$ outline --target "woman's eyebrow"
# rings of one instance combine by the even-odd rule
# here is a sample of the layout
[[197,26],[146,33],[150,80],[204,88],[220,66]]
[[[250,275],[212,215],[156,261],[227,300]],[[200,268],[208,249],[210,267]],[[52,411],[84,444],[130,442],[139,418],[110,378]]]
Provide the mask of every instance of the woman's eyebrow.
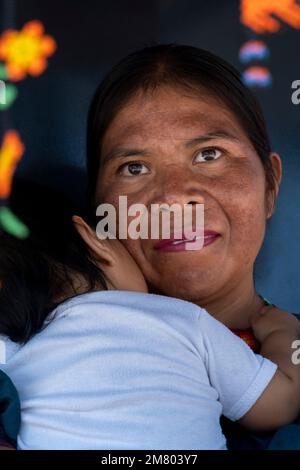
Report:
[[[149,156],[150,152],[144,149],[133,148],[125,147],[119,146],[121,147],[115,147],[102,158],[102,164],[105,164],[110,161],[115,159],[124,158],[132,156]],[[201,135],[192,139],[185,141],[185,147],[188,148],[200,143],[204,143],[210,140],[217,139],[224,139],[229,140],[240,143],[240,139],[232,134],[226,131],[218,131]]]
[[241,142],[239,138],[233,134],[230,133],[226,131],[215,131],[217,132],[212,132],[205,134],[199,136],[192,139],[186,141],[185,146],[189,147],[193,146],[197,144],[206,142],[210,140],[217,139],[224,139],[239,143]]
[[140,155],[146,156],[150,153],[145,150],[140,149],[136,148],[118,147],[115,147],[117,148],[114,148],[109,152],[102,158],[102,164],[104,164],[112,160],[132,156],[142,156]]

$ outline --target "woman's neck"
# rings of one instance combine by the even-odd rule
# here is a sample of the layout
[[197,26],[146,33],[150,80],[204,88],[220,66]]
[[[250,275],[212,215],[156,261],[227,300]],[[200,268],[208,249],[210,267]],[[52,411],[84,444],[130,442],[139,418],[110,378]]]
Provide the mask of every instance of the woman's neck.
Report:
[[226,291],[219,292],[218,297],[204,300],[202,299],[196,302],[200,306],[206,310],[217,319],[230,328],[245,329],[250,328],[250,316],[261,309],[264,304],[264,302],[261,297],[257,294],[255,290],[252,275],[251,278],[235,287],[232,287]]

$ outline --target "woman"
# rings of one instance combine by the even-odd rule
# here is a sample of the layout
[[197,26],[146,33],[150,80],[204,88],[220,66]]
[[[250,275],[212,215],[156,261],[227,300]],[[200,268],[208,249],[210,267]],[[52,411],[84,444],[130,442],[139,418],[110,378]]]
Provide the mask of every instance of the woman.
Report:
[[[98,88],[90,109],[87,135],[89,188],[93,208],[102,203],[112,203],[118,208],[120,195],[127,196],[129,204],[142,203],[148,207],[152,204],[173,203],[188,204],[203,203],[205,210],[205,240],[203,249],[196,251],[186,251],[184,241],[174,249],[174,241],[160,244],[159,240],[126,238],[122,241],[142,270],[151,292],[180,298],[196,303],[232,329],[248,330],[250,316],[261,309],[264,301],[255,287],[253,275],[254,264],[264,238],[267,221],[273,214],[282,174],[280,156],[272,151],[261,109],[251,92],[242,83],[237,72],[228,63],[208,52],[194,47],[170,44],[149,47],[128,56],[113,68]],[[232,449],[241,446],[264,448],[272,436],[253,436],[247,435],[246,443],[236,440],[241,431],[224,424]]]

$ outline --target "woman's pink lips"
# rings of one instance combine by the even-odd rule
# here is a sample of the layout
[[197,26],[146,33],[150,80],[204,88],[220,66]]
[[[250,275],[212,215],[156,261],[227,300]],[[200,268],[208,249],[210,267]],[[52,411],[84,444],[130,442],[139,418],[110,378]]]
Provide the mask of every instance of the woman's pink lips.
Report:
[[[181,238],[182,243],[177,243],[180,242],[180,238],[170,237],[172,238],[162,240],[157,243],[154,247],[155,250],[164,251],[187,251],[185,245],[188,243],[195,243],[195,241],[190,240],[185,237]],[[221,236],[220,234],[214,231],[208,230],[204,230],[204,238],[203,247],[209,245],[215,241],[215,240]]]

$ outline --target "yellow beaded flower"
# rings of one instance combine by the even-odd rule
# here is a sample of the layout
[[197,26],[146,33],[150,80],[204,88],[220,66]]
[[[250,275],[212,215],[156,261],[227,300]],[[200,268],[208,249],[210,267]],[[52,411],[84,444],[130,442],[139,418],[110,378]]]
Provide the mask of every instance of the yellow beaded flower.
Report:
[[41,75],[46,69],[48,64],[47,59],[56,51],[56,42],[51,36],[45,35],[44,25],[39,21],[35,20],[25,24],[21,31],[11,30],[6,30],[0,37],[0,60],[5,61],[5,66],[8,77],[11,81],[19,81],[23,79],[28,75],[35,76]]

